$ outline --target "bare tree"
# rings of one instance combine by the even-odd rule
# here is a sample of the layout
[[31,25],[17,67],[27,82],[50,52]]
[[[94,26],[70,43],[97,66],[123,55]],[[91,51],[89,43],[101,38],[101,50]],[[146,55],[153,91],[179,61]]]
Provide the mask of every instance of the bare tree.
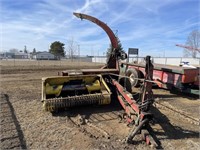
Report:
[[77,53],[77,50],[78,46],[74,41],[73,37],[67,41],[67,51],[66,49],[67,53],[67,54],[71,60],[72,62],[73,60],[73,59]]
[[200,44],[200,31],[198,30],[193,30],[189,35],[186,42],[186,45],[192,47],[190,48],[184,49],[184,56],[193,56],[191,57],[196,58],[197,54],[200,53],[200,51],[198,51]]
[[8,51],[11,53],[15,53],[19,52],[19,50],[15,48],[13,48]]

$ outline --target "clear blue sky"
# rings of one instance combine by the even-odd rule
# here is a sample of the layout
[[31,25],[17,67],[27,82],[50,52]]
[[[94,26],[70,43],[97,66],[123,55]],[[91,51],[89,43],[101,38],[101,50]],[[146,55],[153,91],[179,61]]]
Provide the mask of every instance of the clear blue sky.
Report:
[[115,33],[116,31],[125,51],[127,51],[129,47],[135,47],[140,49],[140,56],[150,55],[155,56],[183,56],[183,49],[175,46],[175,44],[184,44],[190,32],[195,29],[198,29],[200,25],[200,0],[119,0],[121,1],[113,0],[0,0],[1,2],[0,12],[1,26],[1,46],[0,51],[7,51],[12,48],[23,50],[25,44],[30,52],[34,47],[38,51],[47,51],[50,44],[55,41],[60,41],[64,43],[66,48],[69,40],[73,38],[76,43],[80,45],[80,51],[81,55],[99,55],[103,55],[108,47],[110,42],[105,32],[98,26],[86,20],[81,21],[81,20],[73,16],[73,12],[78,12],[87,14],[95,17],[106,23]]

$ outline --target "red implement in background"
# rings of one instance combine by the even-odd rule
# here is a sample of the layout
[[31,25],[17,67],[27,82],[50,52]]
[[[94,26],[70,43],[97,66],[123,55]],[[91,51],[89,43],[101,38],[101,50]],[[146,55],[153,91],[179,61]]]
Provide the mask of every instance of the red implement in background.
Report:
[[[199,68],[193,68],[177,66],[168,65],[158,64],[154,64],[153,75],[153,79],[154,81],[159,87],[171,90],[174,89],[178,90],[179,91],[192,94],[199,95]],[[138,86],[140,82],[140,80],[135,79],[138,78],[144,78],[145,74],[145,66],[143,63],[139,64],[133,63],[122,63],[127,69],[125,73],[128,76],[132,79],[132,85],[134,86]],[[122,70],[121,68],[121,70],[120,73]]]
[[200,48],[196,48],[191,46],[188,46],[180,44],[176,44],[176,46],[181,47],[187,49],[191,51],[196,51],[200,52]]

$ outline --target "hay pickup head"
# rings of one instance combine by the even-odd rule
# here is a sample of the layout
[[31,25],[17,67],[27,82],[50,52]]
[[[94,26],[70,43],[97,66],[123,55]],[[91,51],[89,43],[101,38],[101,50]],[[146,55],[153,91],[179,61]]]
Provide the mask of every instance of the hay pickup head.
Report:
[[42,98],[43,106],[46,111],[52,111],[50,112],[56,111],[60,109],[83,105],[94,104],[102,105],[105,104],[109,104],[111,101],[110,97],[111,93],[109,88],[104,80],[101,75],[79,75],[77,76],[67,76],[53,77],[43,78],[42,81]]

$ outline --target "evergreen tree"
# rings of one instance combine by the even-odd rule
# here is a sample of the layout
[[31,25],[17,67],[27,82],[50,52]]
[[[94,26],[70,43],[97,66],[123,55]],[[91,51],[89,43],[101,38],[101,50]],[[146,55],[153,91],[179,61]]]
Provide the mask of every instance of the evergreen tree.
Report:
[[[120,52],[124,51],[123,50],[122,44],[121,43],[118,37],[116,37],[118,42],[118,45],[116,49]],[[109,58],[111,53],[113,49],[112,45],[110,44],[109,48],[107,50],[107,60]]]
[[59,59],[60,59],[60,58],[65,56],[64,45],[66,44],[59,42],[61,41],[56,41],[52,43],[50,47],[49,52],[53,54]]
[[35,54],[36,54],[36,49],[34,48],[32,53]]

